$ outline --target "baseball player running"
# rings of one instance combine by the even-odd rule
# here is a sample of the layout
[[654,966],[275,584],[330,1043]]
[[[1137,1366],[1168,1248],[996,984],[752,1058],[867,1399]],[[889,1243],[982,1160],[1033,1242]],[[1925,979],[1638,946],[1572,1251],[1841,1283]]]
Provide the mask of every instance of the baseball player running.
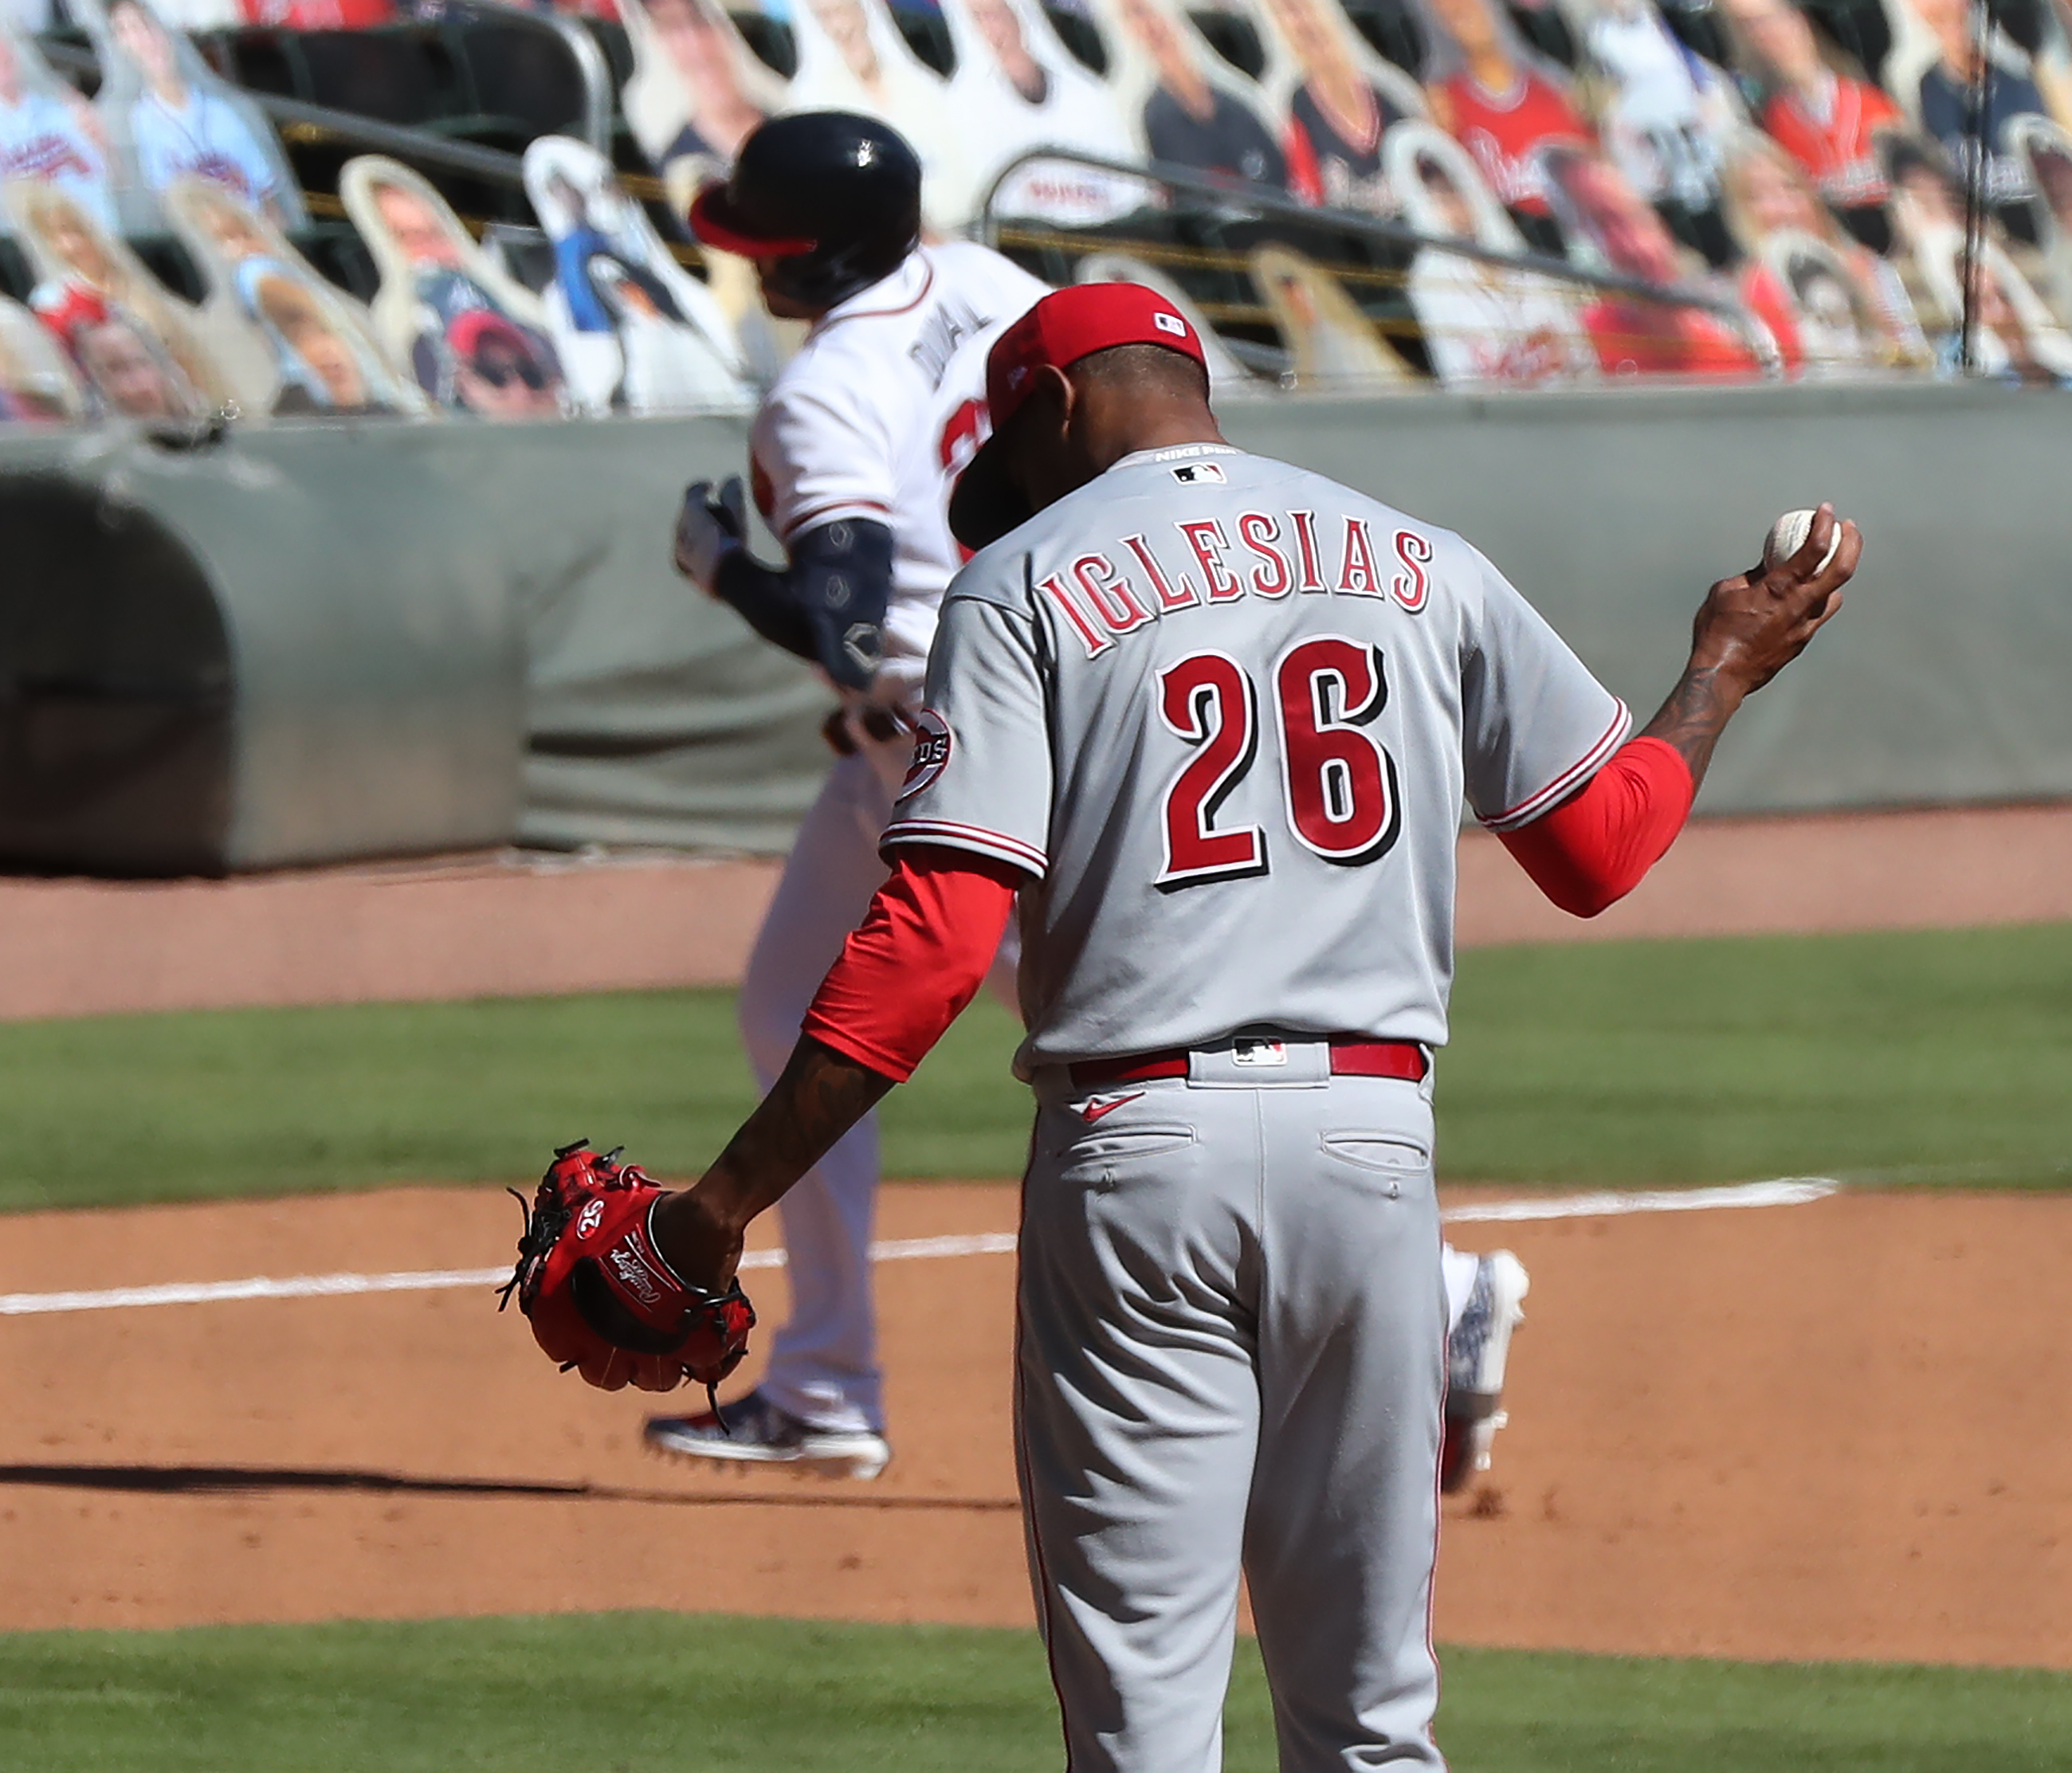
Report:
[[[1432,1059],[1446,1037],[1457,809],[1464,796],[1557,904],[1587,915],[1629,891],[1675,837],[1727,720],[1834,615],[1862,540],[1823,505],[1797,553],[1714,584],[1699,607],[1688,667],[1644,734],[1504,578],[1464,540],[1307,471],[1231,448],[1213,420],[1200,346],[1185,319],[1149,290],[1109,284],[1054,293],[1001,335],[987,364],[993,434],[956,488],[952,527],[977,553],[944,600],[911,767],[883,844],[891,872],[820,988],[775,1086],[695,1187],[623,1195],[623,1231],[600,1236],[570,1354],[594,1382],[612,1383],[615,1347],[674,1348],[681,1321],[741,1322],[728,1286],[749,1221],[776,1202],[913,1067],[976,992],[1018,903],[1027,1037],[1017,1058],[1038,1102],[1020,1231],[1016,1434],[1033,1579],[1075,1773],[1206,1773],[1217,1767],[1241,1568],[1248,1578],[1286,1771],[1443,1765],[1430,1732],[1438,1681],[1429,1639],[1446,1319],[1433,1167]],[[700,1340],[684,1364],[709,1383],[739,1354],[734,1335]],[[536,1281],[534,1329],[571,1303]]]
[[[863,116],[826,112],[791,114],[763,124],[744,142],[730,179],[701,192],[690,219],[703,242],[753,259],[771,314],[812,323],[804,343],[773,385],[752,426],[750,464],[756,504],[789,557],[781,571],[761,566],[746,547],[740,481],[690,487],[676,533],[676,563],[687,577],[739,611],[761,636],[820,668],[844,697],[827,732],[840,755],[801,827],[750,958],[740,997],[740,1022],[751,1064],[766,1090],[782,1069],[817,985],[886,874],[876,847],[907,762],[939,601],[962,557],[946,521],[950,485],[985,434],[985,354],[1000,329],[1044,294],[1045,285],[977,245],[919,245],[921,169],[902,138]],[[869,1479],[888,1460],[869,1251],[878,1172],[876,1121],[868,1115],[820,1158],[781,1208],[793,1306],[757,1391],[729,1406],[724,1433],[713,1415],[655,1417],[646,1426],[648,1444],[664,1452],[758,1462],[798,1461]],[[1011,994],[1013,948],[1000,965]]]
[[[745,142],[731,179],[703,193],[691,218],[701,240],[754,259],[772,314],[814,323],[806,343],[763,402],[750,441],[757,504],[790,555],[786,571],[763,569],[745,548],[739,482],[691,487],[677,532],[677,562],[688,577],[740,611],[759,634],[820,667],[845,696],[829,733],[841,756],[806,817],[750,960],[741,996],[741,1022],[752,1065],[766,1090],[783,1068],[816,986],[886,876],[877,845],[906,763],[938,603],[960,558],[946,518],[950,486],[986,434],[985,353],[1000,328],[1045,294],[1045,286],[977,245],[919,247],[920,167],[904,142],[884,125],[844,113],[796,113],[763,125]],[[648,1444],[672,1454],[738,1462],[805,1462],[827,1471],[874,1478],[888,1461],[868,1246],[879,1172],[874,1116],[829,1151],[782,1207],[794,1310],[758,1388],[726,1413],[651,1418]],[[1511,1337],[1530,1282],[1510,1252],[1478,1256],[1448,1249],[1445,1261],[1451,1336],[1444,1488],[1457,1490],[1490,1463]],[[1018,946],[1010,932],[992,977],[1011,1003]]]

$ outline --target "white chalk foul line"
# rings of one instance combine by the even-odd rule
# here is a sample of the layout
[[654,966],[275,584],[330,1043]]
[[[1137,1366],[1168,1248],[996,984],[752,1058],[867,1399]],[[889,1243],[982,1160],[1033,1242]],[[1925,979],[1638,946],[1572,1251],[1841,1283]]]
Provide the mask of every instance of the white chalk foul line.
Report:
[[1808,1203],[1836,1193],[1841,1184],[1826,1178],[1790,1178],[1720,1187],[1631,1193],[1606,1192],[1462,1205],[1441,1212],[1447,1222],[1510,1222],[1663,1212],[1779,1207]]
[[[0,1317],[250,1300],[336,1297],[496,1286],[510,1279],[511,1268],[506,1265],[492,1268],[253,1277],[214,1282],[169,1283],[95,1290],[0,1294]],[[1839,1184],[1826,1179],[1786,1179],[1727,1187],[1639,1193],[1599,1193],[1470,1204],[1447,1210],[1441,1217],[1454,1222],[1509,1222],[1658,1212],[1774,1207],[1807,1203],[1836,1192]],[[890,1261],[1012,1253],[1017,1245],[1014,1234],[999,1232],[881,1241],[871,1246],[874,1261]],[[740,1265],[745,1270],[780,1268],[786,1261],[782,1249],[750,1251]]]

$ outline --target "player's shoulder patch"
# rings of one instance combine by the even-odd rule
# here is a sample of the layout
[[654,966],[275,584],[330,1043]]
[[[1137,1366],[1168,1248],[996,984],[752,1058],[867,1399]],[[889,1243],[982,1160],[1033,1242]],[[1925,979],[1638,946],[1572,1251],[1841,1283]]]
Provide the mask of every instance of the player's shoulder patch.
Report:
[[953,744],[952,733],[946,721],[933,710],[923,709],[916,718],[915,748],[912,761],[895,800],[895,804],[904,801],[931,784],[941,774],[950,757]]

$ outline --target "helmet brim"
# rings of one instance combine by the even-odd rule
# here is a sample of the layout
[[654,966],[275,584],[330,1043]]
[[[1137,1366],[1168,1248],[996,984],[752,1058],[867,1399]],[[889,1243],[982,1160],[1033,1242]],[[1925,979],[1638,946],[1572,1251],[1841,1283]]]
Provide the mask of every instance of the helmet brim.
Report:
[[819,241],[808,237],[758,234],[738,214],[732,204],[725,182],[714,182],[700,191],[691,205],[688,221],[700,244],[747,258],[780,257],[803,255],[816,250]]
[[948,521],[953,537],[966,549],[975,553],[1026,522],[1035,514],[1008,478],[1001,437],[997,432],[980,446],[955,484],[948,508]]

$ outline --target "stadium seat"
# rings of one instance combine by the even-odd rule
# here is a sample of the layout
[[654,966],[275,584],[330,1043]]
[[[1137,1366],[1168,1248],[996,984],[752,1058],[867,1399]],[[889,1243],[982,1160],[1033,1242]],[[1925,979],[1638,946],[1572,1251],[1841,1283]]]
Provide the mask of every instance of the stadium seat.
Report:
[[916,57],[924,64],[946,78],[953,73],[956,65],[954,43],[947,23],[939,10],[907,5],[894,5],[891,10],[894,22]]
[[1362,36],[1382,57],[1416,77],[1421,73],[1425,51],[1424,31],[1417,14],[1402,0],[1348,0],[1343,10]]
[[784,80],[790,80],[797,71],[798,55],[795,35],[787,23],[757,10],[739,10],[729,14],[744,42],[759,60]]
[[0,293],[26,304],[36,282],[29,262],[18,242],[10,236],[0,236]]
[[635,60],[627,27],[619,23],[586,17],[581,21],[598,47],[606,64],[615,97],[622,93],[635,70]]
[[271,28],[249,27],[216,31],[197,35],[195,40],[207,61],[223,79],[249,90],[280,97],[307,98],[306,72],[287,38],[287,34]]
[[1265,66],[1265,51],[1256,28],[1250,20],[1217,9],[1192,10],[1189,14],[1191,23],[1223,60],[1251,79],[1259,78]]
[[1882,84],[1882,69],[1893,46],[1892,28],[1880,0],[1802,0],[1803,9],[1816,29],[1858,64],[1872,80]]
[[586,95],[582,71],[567,44],[551,29],[525,21],[464,18],[446,27],[446,40],[454,45],[471,90],[474,111],[483,117],[512,120],[523,126],[525,143],[539,135],[580,130],[585,120]]
[[1093,20],[1083,12],[1073,11],[1054,6],[1045,6],[1045,14],[1060,41],[1073,57],[1096,75],[1105,77],[1108,71],[1109,60],[1107,48]]
[[1731,69],[1733,65],[1733,49],[1718,14],[1709,0],[1659,0],[1662,16],[1676,37],[1692,51],[1722,68]]
[[467,109],[460,72],[444,45],[419,31],[314,31],[294,34],[290,47],[306,70],[306,95],[311,102],[401,126],[430,127]]
[[1507,9],[1521,37],[1529,47],[1565,69],[1574,71],[1581,61],[1581,52],[1565,18],[1557,7],[1548,6],[1527,6],[1521,0],[1507,0]]

